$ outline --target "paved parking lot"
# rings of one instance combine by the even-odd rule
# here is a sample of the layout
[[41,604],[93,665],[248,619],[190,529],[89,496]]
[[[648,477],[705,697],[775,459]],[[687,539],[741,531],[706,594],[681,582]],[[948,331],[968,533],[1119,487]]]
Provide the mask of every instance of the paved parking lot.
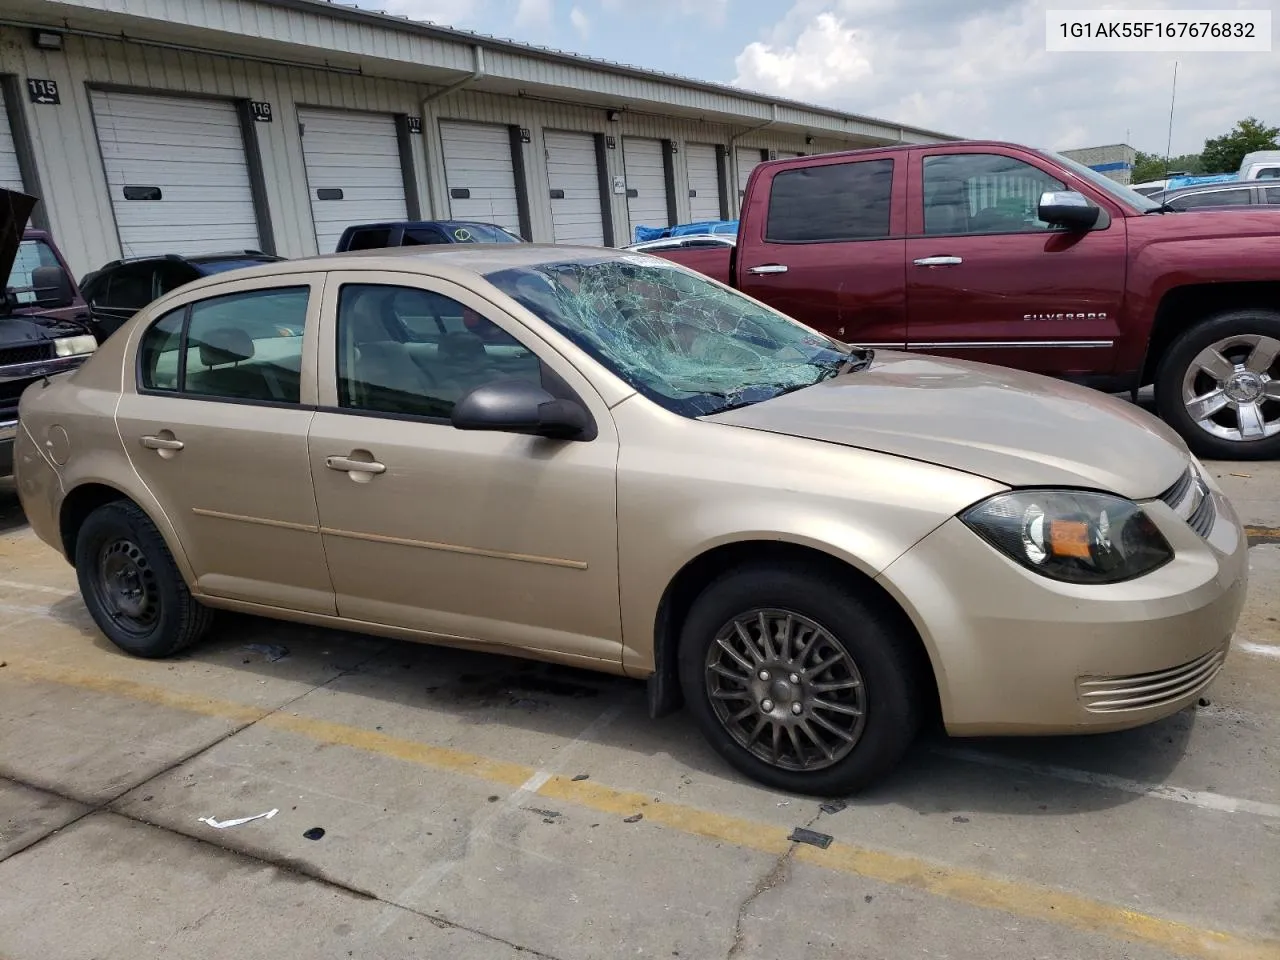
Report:
[[[643,957],[722,958],[1280,958],[1280,488],[1280,464],[1211,464],[1253,532],[1251,595],[1226,669],[1200,706],[1144,730],[1084,739],[950,741],[928,734],[892,779],[841,807],[767,791],[736,776],[705,746],[684,714],[649,722],[641,685],[562,668],[230,616],[222,617],[210,640],[174,661],[146,662],[122,656],[91,627],[69,567],[26,529],[10,483],[0,485],[0,960],[301,957],[598,958]],[[833,837],[827,848],[787,840],[795,826]],[[215,823],[274,811],[273,816],[218,830]]]

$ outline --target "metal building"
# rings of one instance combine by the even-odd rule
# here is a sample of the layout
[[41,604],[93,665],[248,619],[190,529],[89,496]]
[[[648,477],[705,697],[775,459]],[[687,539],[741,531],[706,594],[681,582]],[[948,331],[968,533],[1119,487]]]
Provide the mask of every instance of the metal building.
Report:
[[933,142],[949,136],[891,123],[315,0],[6,0],[0,16],[0,181],[40,196],[36,221],[50,228],[79,275],[117,257],[252,248],[294,257],[330,251],[346,224],[370,220],[450,216],[495,222],[534,240],[619,245],[631,239],[635,226],[734,217],[751,168],[763,159],[899,142]]
[[1109,145],[1061,151],[1062,155],[1080,162],[1122,184],[1129,184],[1132,179],[1132,172],[1136,162],[1136,150],[1127,144],[1113,144]]

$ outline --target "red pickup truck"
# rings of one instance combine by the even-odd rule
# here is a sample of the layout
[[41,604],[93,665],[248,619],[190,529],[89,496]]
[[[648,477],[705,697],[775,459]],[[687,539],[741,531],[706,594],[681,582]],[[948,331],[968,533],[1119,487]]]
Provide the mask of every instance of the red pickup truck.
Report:
[[690,247],[657,254],[719,279],[823,332],[857,344],[959,356],[1070,379],[1114,392],[1155,385],[1158,411],[1201,457],[1257,459],[1280,456],[1280,211],[1265,209],[1171,211],[1071,159],[1000,142],[950,142],[844,152],[762,163],[749,175],[735,248]]

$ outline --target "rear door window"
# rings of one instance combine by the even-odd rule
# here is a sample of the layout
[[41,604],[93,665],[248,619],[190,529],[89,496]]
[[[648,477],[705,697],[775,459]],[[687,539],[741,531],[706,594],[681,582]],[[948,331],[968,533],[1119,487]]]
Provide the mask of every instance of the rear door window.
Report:
[[426,245],[445,244],[449,242],[443,231],[436,227],[406,228],[402,241],[402,245]]
[[355,231],[352,235],[347,250],[360,250],[385,248],[389,246],[391,230],[388,228]]
[[766,240],[777,243],[809,243],[877,239],[889,236],[893,170],[892,158],[802,167],[779,172],[773,177],[769,199]]

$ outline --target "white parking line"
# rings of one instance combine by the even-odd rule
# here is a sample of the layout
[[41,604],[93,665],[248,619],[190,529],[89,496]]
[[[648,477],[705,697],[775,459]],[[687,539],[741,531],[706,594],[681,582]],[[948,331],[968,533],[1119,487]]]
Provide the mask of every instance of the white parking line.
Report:
[[51,616],[51,610],[47,607],[24,605],[5,602],[0,602],[0,612],[12,614],[27,618],[43,617],[47,618]]
[[1245,653],[1280,659],[1280,645],[1263,644],[1247,641],[1235,641],[1235,646],[1241,651]]
[[1065,780],[1194,806],[1204,809],[1230,813],[1247,813],[1263,817],[1280,820],[1280,805],[1233,797],[1205,791],[1196,791],[1165,784],[1142,782],[1108,774],[1010,758],[962,747],[940,746],[933,748],[933,752],[956,760]]

